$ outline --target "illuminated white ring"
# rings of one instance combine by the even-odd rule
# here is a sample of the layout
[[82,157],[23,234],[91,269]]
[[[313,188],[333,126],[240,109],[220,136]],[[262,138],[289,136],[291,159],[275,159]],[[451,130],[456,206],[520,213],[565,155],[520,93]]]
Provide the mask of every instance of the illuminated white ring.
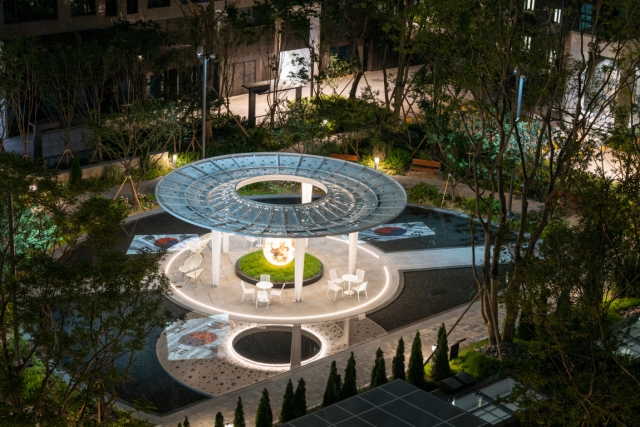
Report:
[[[244,357],[237,352],[233,346],[233,343],[237,337],[239,335],[247,332],[247,330],[242,330],[228,337],[226,342],[228,354],[236,358],[246,364],[255,366],[257,368],[267,368],[275,370],[290,370],[290,363],[284,364],[272,364],[255,361]],[[312,357],[301,362],[301,365],[305,365],[321,358],[325,356],[328,345],[327,341],[323,337],[304,327],[301,329],[309,333],[319,340],[321,345],[320,351]],[[282,326],[281,324],[275,325],[272,326]],[[270,326],[268,323],[266,326]]]
[[[383,289],[374,297],[368,300],[364,303],[355,307],[327,314],[306,316],[285,317],[279,316],[261,316],[235,312],[227,310],[223,310],[214,306],[203,303],[184,294],[174,283],[170,283],[171,289],[192,305],[190,308],[200,307],[205,310],[205,314],[212,315],[226,314],[238,320],[244,320],[258,322],[267,322],[271,323],[275,322],[288,323],[312,323],[318,321],[329,321],[357,315],[364,312],[367,307],[369,308],[386,293],[390,286],[391,282],[390,274],[387,266],[383,266],[385,273],[386,280]],[[174,256],[170,258],[165,267],[165,275],[169,278],[169,271],[174,260],[188,249],[188,247],[177,252]],[[360,249],[365,250],[378,258],[378,256],[358,245]]]

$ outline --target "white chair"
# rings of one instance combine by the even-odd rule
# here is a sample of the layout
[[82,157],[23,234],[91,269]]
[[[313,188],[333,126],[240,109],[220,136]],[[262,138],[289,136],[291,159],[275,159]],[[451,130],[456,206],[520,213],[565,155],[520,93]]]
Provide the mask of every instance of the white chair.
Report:
[[250,246],[249,250],[251,250],[252,246],[259,240],[257,238],[249,236],[245,236],[245,239],[243,244],[243,248],[244,248],[248,240],[249,243],[250,241]]
[[185,262],[183,266],[179,267],[179,271],[183,272],[182,273],[182,277],[184,278],[184,275],[198,268],[200,265],[202,261],[202,255],[198,254],[196,254],[191,256],[185,260]]
[[360,302],[360,298],[359,296],[360,292],[364,291],[367,299],[368,299],[368,295],[366,290],[368,282],[364,282],[359,285],[352,288],[351,290],[358,293],[358,299]]
[[328,280],[328,288],[325,297],[327,296],[329,291],[334,291],[334,302],[337,296],[337,292],[340,291],[342,292],[342,297],[344,297],[344,292],[342,287],[337,285],[330,280]]
[[255,303],[257,308],[258,302],[262,302],[267,304],[267,309],[269,308],[270,300],[269,296],[266,290],[259,290],[257,296]]
[[360,269],[357,269],[356,272],[356,276],[359,278],[356,280],[352,282],[354,283],[362,283],[364,280],[365,271]]
[[207,248],[211,249],[211,233],[209,233],[199,237],[198,244],[199,245],[201,246],[203,250]]
[[283,283],[283,285],[281,289],[273,289],[272,287],[271,294],[271,299],[275,296],[279,296],[281,301],[281,304],[283,304],[282,299],[282,293],[286,285],[286,283]]
[[333,269],[329,271],[330,276],[330,280],[336,284],[340,285],[340,284],[344,282],[344,280],[338,276],[336,271],[337,270]]
[[189,241],[185,243],[191,253],[197,254],[201,254],[204,249],[204,245],[203,247],[199,242],[200,241]]
[[268,274],[263,274],[261,275],[260,276],[260,281],[263,282],[270,282],[270,275]]
[[185,275],[189,278],[186,283],[187,285],[192,278],[193,278],[196,286],[198,281],[204,286],[204,285],[200,279],[201,274],[204,270],[203,268],[199,268],[186,273]]
[[244,283],[245,282],[241,281],[241,285],[243,290],[243,296],[241,300],[241,302],[243,302],[244,296],[247,294],[251,294],[252,296],[252,300],[255,301],[255,288],[247,288]]

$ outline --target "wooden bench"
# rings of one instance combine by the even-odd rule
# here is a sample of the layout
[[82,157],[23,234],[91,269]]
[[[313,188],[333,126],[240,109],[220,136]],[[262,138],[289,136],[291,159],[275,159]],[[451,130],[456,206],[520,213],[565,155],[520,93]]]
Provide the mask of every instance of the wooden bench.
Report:
[[343,160],[348,161],[358,162],[359,158],[360,157],[356,155],[338,154],[331,154],[330,156],[333,158],[339,159]]
[[412,159],[410,171],[410,175],[414,169],[420,170],[424,170],[428,173],[436,175],[440,173],[441,167],[441,163],[436,161],[425,160],[419,159]]

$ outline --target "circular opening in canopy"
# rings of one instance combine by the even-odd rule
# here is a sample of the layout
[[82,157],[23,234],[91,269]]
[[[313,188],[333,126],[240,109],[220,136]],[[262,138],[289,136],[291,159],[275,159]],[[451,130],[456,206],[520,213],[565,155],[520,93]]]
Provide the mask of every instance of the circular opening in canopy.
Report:
[[[328,190],[325,185],[313,179],[301,178],[293,176],[266,175],[261,177],[255,177],[244,180],[240,182],[236,185],[236,191],[239,196],[255,201],[277,205],[287,205],[306,204],[313,201],[317,201],[326,196]],[[303,202],[303,194],[306,186],[310,186],[312,194],[305,196],[312,199]],[[305,189],[308,191],[309,187]]]

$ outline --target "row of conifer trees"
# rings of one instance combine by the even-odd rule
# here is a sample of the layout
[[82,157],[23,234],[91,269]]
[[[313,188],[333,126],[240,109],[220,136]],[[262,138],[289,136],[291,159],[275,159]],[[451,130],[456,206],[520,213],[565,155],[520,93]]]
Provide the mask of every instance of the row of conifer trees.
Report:
[[[403,338],[399,339],[395,355],[392,360],[391,369],[391,380],[401,379],[421,388],[425,386],[424,361],[420,336],[418,330],[413,341],[407,369],[405,371],[405,346]],[[354,396],[358,394],[355,355],[352,351],[344,373],[344,382],[342,377],[337,371],[336,362],[332,361],[321,407],[323,408]],[[278,421],[284,423],[305,415],[307,411],[305,382],[301,377],[294,392],[293,382],[289,380],[283,398],[282,406]],[[431,375],[434,380],[439,381],[451,375],[448,357],[448,347],[446,330],[443,323],[439,330],[436,348],[432,356],[432,362]],[[383,350],[379,347],[376,353],[375,363],[371,372],[368,390],[387,383],[390,377],[387,376]],[[272,427],[274,420],[268,392],[265,388],[258,406],[255,419],[255,427]],[[239,396],[234,416],[233,423],[234,427],[246,427],[242,400]],[[223,415],[218,411],[215,420],[215,427],[225,427]],[[189,427],[186,419],[184,427]]]

